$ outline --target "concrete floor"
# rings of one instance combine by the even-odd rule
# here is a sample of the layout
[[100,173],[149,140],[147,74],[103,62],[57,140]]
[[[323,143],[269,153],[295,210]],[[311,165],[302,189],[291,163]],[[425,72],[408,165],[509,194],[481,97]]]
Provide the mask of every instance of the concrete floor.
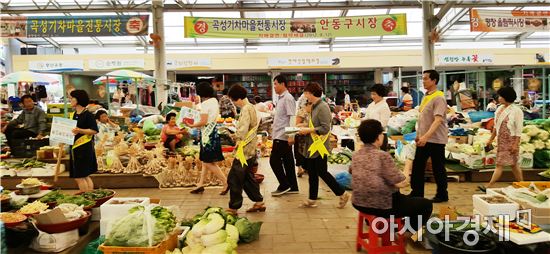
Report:
[[[320,199],[318,207],[306,209],[298,207],[301,202],[306,199],[308,186],[307,175],[299,178],[300,194],[287,194],[281,197],[271,197],[270,192],[277,188],[277,181],[269,166],[268,160],[264,158],[260,162],[260,168],[259,173],[265,174],[265,180],[260,186],[267,208],[265,213],[246,214],[245,210],[253,203],[245,197],[243,208],[239,212],[239,216],[245,216],[254,221],[263,221],[260,239],[250,244],[240,244],[237,250],[241,254],[253,253],[355,253],[355,240],[357,224],[357,211],[349,204],[343,209],[336,209],[338,199],[324,183],[320,183]],[[117,197],[137,197],[144,196],[162,199],[161,204],[167,206],[173,206],[178,218],[192,217],[208,206],[214,206],[227,207],[229,197],[217,195],[222,188],[209,188],[201,195],[195,195],[189,194],[189,190],[179,189],[162,190],[158,189],[117,189]],[[460,213],[467,214],[472,214],[472,194],[479,193],[476,189],[477,183],[463,183],[449,182],[449,188],[450,202],[434,205],[434,212],[438,211],[440,206],[452,206],[457,208]],[[432,253],[417,244],[413,245],[408,244],[407,253]],[[435,183],[426,183],[426,197],[431,198],[435,193]],[[510,185],[508,183],[499,183],[497,187]],[[403,189],[402,193],[408,193],[411,189]]]

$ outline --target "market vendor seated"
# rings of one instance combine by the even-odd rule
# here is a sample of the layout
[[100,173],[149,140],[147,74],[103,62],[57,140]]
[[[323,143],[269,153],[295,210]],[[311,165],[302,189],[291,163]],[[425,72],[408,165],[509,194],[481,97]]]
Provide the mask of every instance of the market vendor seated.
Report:
[[102,140],[108,134],[107,143],[111,143],[112,140],[117,133],[120,129],[119,125],[118,125],[111,120],[105,110],[99,110],[95,113],[95,117],[98,125],[99,131],[97,135],[98,141]]
[[14,147],[16,139],[26,139],[31,137],[35,138],[42,139],[48,129],[46,122],[46,115],[44,111],[35,105],[33,98],[29,95],[25,95],[20,98],[23,104],[23,112],[15,119],[11,121],[7,125],[2,128],[2,132],[5,133],[6,137],[8,141],[8,145],[12,148]]
[[176,121],[176,113],[169,113],[166,117],[166,123],[163,128],[161,134],[161,140],[166,148],[169,148],[171,152],[175,152],[177,147],[181,146],[181,141],[186,133],[187,135],[187,131],[177,126]]
[[409,185],[409,179],[408,174],[403,174],[396,166],[391,155],[380,149],[383,143],[384,138],[382,125],[378,120],[370,119],[362,122],[358,129],[358,133],[361,141],[366,145],[354,154],[349,171],[352,175],[352,186],[353,190],[352,203],[355,208],[364,213],[381,217],[388,218],[392,215],[399,217],[408,217],[412,229],[418,230],[420,225],[425,225],[429,218],[432,212],[432,201],[419,197],[411,197],[400,193],[399,188],[403,188]]

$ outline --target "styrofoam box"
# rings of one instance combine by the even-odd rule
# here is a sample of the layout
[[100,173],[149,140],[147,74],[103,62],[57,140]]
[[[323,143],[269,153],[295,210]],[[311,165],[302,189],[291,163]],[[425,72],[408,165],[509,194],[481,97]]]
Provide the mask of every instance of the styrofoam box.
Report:
[[[511,241],[516,244],[520,245],[524,245],[542,242],[546,242],[550,241],[550,234],[546,232],[542,231],[535,234],[522,234],[518,233],[510,232],[509,236]],[[473,213],[474,214],[481,214],[480,212],[475,209],[474,208]],[[499,231],[495,230],[491,230],[494,232],[492,233],[498,234]],[[482,221],[484,221],[483,219],[482,217]],[[532,221],[532,223],[536,223]]]
[[99,207],[95,207],[97,208],[92,208],[91,210],[92,214],[90,220],[93,221],[100,221],[101,217],[101,215],[100,211],[101,211]]
[[486,190],[486,194],[489,195],[503,195],[501,194],[496,191],[500,191],[503,189],[501,188],[487,188]]
[[100,235],[102,235],[104,236],[108,234],[110,230],[112,220],[113,221],[115,220],[113,219],[101,219],[100,222]]
[[[475,210],[479,211],[480,214],[487,216],[509,215],[511,220],[514,220],[516,216],[516,212],[519,208],[519,204],[501,195],[490,195],[485,194],[481,195],[472,195],[473,202],[473,206]],[[499,196],[503,197],[511,203],[501,204],[490,204],[480,197],[489,197],[491,196]]]
[[[150,198],[146,197],[126,197],[124,198],[112,198],[105,203],[100,206],[101,220],[106,219],[115,219],[120,218],[126,215],[130,209],[134,207],[139,205],[144,206],[148,206],[150,203]],[[112,204],[116,201],[127,201],[130,200],[144,200],[138,204],[134,203],[130,204]]]

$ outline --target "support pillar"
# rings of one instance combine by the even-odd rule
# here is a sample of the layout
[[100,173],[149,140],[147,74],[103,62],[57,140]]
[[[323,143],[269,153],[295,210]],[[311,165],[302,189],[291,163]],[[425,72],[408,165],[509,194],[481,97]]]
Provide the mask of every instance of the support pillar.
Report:
[[514,69],[514,77],[512,80],[512,85],[516,93],[517,97],[516,101],[521,101],[521,96],[523,96],[523,70],[519,67],[516,66]]
[[375,83],[378,84],[382,84],[383,82],[383,74],[382,69],[375,69],[374,78]]
[[433,23],[432,18],[434,15],[434,11],[433,2],[429,1],[422,1],[423,18],[422,22],[423,22],[422,52],[423,62],[423,70],[435,69],[434,58],[435,53],[434,52],[434,45],[430,39],[430,33],[435,26]]
[[154,59],[155,63],[154,76],[156,80],[155,93],[155,100],[157,105],[161,103],[166,106],[167,97],[165,89],[165,85],[169,84],[167,78],[166,61],[165,42],[164,29],[163,0],[153,0],[152,4],[153,24],[153,32],[158,35],[161,39],[156,47],[154,47]]

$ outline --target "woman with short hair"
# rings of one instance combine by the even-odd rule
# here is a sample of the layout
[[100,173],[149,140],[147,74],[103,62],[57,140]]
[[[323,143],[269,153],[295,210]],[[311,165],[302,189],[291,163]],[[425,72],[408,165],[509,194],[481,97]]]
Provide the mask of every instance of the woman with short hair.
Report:
[[492,187],[501,177],[504,166],[511,166],[514,177],[518,182],[523,180],[522,172],[519,163],[519,156],[520,142],[523,125],[523,112],[521,108],[513,103],[517,97],[515,90],[511,87],[502,87],[496,92],[499,96],[498,101],[500,105],[495,114],[495,127],[492,132],[492,136],[488,141],[486,145],[490,148],[495,138],[498,137],[497,142],[497,148],[496,167],[490,181],[485,187],[479,186],[480,190],[484,191],[488,188]]
[[256,109],[247,99],[247,90],[243,87],[239,85],[233,85],[228,92],[228,96],[236,106],[240,109],[239,120],[236,127],[235,140],[237,144],[237,148],[231,168],[228,175],[228,181],[230,192],[230,199],[228,213],[237,214],[237,210],[241,208],[243,200],[242,191],[244,190],[252,201],[256,203],[246,211],[249,212],[263,212],[267,209],[264,204],[259,185],[256,181],[251,168],[256,164],[257,156],[256,154],[258,121]]
[[317,82],[311,82],[304,88],[304,95],[310,103],[312,103],[311,115],[308,126],[300,128],[299,134],[305,136],[305,143],[304,152],[305,156],[304,165],[309,175],[309,199],[303,202],[302,207],[308,208],[317,207],[316,201],[318,197],[319,183],[319,177],[326,183],[336,196],[340,197],[338,207],[343,209],[349,200],[350,196],[336,181],[334,177],[328,172],[328,166],[327,161],[331,148],[329,139],[330,135],[332,115],[328,104],[321,99],[322,93],[322,88]]
[[192,128],[201,128],[200,149],[199,159],[202,161],[202,169],[200,179],[196,188],[191,191],[192,194],[200,194],[204,192],[204,183],[206,176],[209,170],[223,185],[223,190],[219,195],[225,195],[229,191],[226,177],[216,163],[224,160],[221,148],[221,141],[217,129],[217,120],[220,108],[217,100],[215,97],[215,91],[209,82],[204,81],[198,83],[196,86],[196,91],[201,100],[200,107],[200,120],[191,124],[187,122],[184,123]]
[[94,190],[93,180],[88,176],[98,171],[98,167],[94,147],[94,135],[98,133],[98,127],[94,115],[87,110],[86,107],[89,103],[89,97],[85,90],[73,90],[70,94],[70,103],[74,110],[74,112],[70,114],[70,119],[77,121],[77,126],[72,131],[75,136],[74,143],[70,148],[71,151],[70,158],[71,167],[69,173],[70,177],[75,179],[80,191],[84,192]]

